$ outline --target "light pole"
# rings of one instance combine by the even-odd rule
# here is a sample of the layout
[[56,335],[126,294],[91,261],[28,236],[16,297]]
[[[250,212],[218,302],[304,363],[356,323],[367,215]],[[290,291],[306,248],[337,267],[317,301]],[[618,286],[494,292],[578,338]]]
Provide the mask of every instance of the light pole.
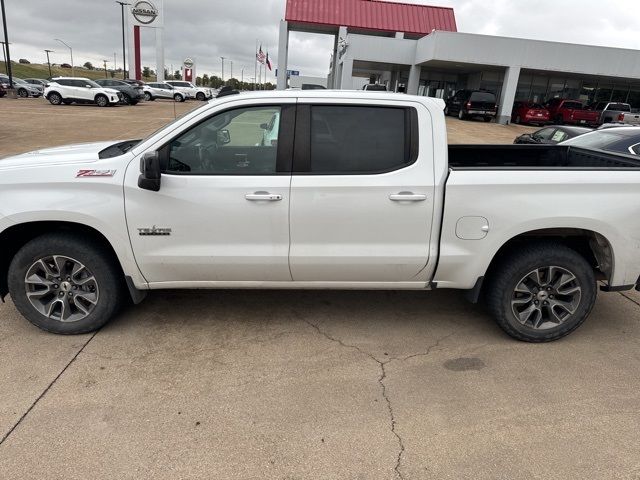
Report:
[[222,62],[222,71],[221,76],[222,78],[221,77],[223,84],[224,82],[224,63],[225,57],[220,57]]
[[0,0],[1,11],[3,19],[4,41],[3,45],[6,53],[5,62],[9,79],[9,88],[13,90],[13,81],[11,64],[9,44],[6,17],[4,0]]
[[8,74],[7,65],[7,60],[5,47],[5,43],[4,41],[0,41],[0,45],[1,43],[2,45],[3,56],[5,64],[5,69],[7,72]]
[[103,61],[105,76],[105,78],[108,78],[107,71],[107,61],[105,58]]
[[46,49],[44,50],[47,56],[47,61],[49,73],[49,76],[51,79],[52,75],[51,66],[50,62],[49,53],[54,53],[54,51],[52,50]]
[[126,77],[126,58],[125,35],[125,18],[124,9],[125,5],[130,5],[132,4],[120,1],[116,1],[115,3],[120,4],[121,8],[122,33],[122,40],[123,62],[123,79],[127,78]]
[[234,78],[233,77],[233,61],[230,61],[230,79]]
[[244,82],[244,71],[245,67],[243,66],[241,69],[241,84],[245,83]]
[[68,48],[69,48],[70,52],[71,62],[72,76],[76,76],[74,75],[74,71],[73,54],[72,47],[67,44],[67,43],[60,39],[55,39],[53,40],[57,41]]

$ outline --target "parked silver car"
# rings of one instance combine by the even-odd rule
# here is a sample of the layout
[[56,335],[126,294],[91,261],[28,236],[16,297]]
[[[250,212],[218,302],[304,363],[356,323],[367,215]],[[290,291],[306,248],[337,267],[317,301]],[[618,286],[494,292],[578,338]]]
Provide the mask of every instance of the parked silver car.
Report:
[[30,84],[43,87],[43,89],[47,87],[49,83],[49,81],[47,80],[35,78],[25,78],[24,81]]
[[22,98],[35,97],[39,97],[43,95],[44,89],[45,87],[41,85],[36,85],[29,83],[22,79],[14,77],[13,79],[14,87],[18,96]]

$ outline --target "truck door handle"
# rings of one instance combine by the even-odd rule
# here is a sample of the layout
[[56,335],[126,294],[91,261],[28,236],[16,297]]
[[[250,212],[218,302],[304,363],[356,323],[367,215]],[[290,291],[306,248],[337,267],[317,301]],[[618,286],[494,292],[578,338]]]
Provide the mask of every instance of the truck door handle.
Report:
[[411,192],[399,192],[401,193],[389,195],[389,199],[392,201],[401,202],[421,202],[427,200],[427,195],[423,194],[415,194]]
[[259,191],[261,192],[256,192],[252,194],[245,195],[246,200],[251,201],[281,201],[283,197],[278,194],[272,194],[268,192],[263,192]]

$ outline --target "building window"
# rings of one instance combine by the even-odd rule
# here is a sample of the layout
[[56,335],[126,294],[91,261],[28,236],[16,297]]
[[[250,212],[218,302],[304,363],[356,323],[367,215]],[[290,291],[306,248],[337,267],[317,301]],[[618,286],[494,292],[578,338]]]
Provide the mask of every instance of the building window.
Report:
[[597,82],[584,82],[581,87],[578,99],[588,104],[594,103],[596,95],[597,89]]
[[565,83],[564,92],[564,98],[571,99],[575,100],[580,99],[581,87],[581,81],[578,79],[567,79]]
[[548,78],[541,75],[534,75],[532,81],[531,88],[530,101],[542,104],[547,100],[546,92],[547,94]]
[[626,103],[629,91],[629,85],[621,85],[619,84],[614,87],[612,94],[611,101],[614,102],[622,102]]
[[532,81],[534,76],[525,74],[521,74],[518,83],[516,94],[516,100],[525,101],[525,102],[530,100],[531,86]]
[[556,77],[549,80],[549,85],[547,95],[546,94],[547,99],[556,98],[567,98],[565,95],[565,78],[558,78]]
[[597,102],[608,102],[611,100],[611,96],[613,91],[613,84],[600,83],[598,86],[598,89],[596,93],[595,100]]
[[636,111],[640,111],[640,85],[633,85],[629,93],[627,103],[629,103],[632,109]]

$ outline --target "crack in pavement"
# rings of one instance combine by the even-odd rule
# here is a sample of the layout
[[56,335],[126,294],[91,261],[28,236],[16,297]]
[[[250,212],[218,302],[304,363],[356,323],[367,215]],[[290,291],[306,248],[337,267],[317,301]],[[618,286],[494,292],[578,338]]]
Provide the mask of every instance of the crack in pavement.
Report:
[[640,306],[640,303],[622,292],[618,292],[619,294],[631,302],[639,306]]
[[45,389],[32,403],[26,411],[11,428],[0,440],[0,447],[4,443],[34,408],[38,403],[42,399],[65,372],[75,361],[87,346],[99,332],[97,329],[81,347],[64,367]]
[[317,333],[331,341],[336,343],[345,348],[353,349],[376,362],[380,366],[381,373],[378,379],[381,389],[382,396],[386,403],[391,425],[391,431],[398,441],[399,449],[394,470],[398,479],[404,480],[404,477],[400,469],[403,455],[405,451],[405,446],[402,438],[397,430],[397,422],[392,403],[387,394],[387,387],[384,381],[387,378],[386,365],[394,361],[404,361],[411,358],[429,355],[433,349],[438,347],[440,343],[454,335],[457,331],[452,332],[439,338],[435,343],[429,346],[425,352],[411,355],[406,357],[392,357],[384,361],[379,360],[372,354],[362,349],[356,345],[346,343],[340,339],[331,335],[327,332],[321,329],[319,325],[312,323],[296,312],[293,313],[296,317],[314,329]]
[[396,430],[396,425],[397,425],[394,412],[391,401],[387,395],[387,388],[384,382],[386,375],[385,365],[394,360],[392,359],[385,362],[379,362],[382,373],[377,382],[381,385],[382,391],[382,395],[386,402],[391,424],[391,432],[394,434],[398,441],[399,449],[394,470],[397,476],[401,480],[405,479],[400,470],[402,458],[405,450],[403,439]]

